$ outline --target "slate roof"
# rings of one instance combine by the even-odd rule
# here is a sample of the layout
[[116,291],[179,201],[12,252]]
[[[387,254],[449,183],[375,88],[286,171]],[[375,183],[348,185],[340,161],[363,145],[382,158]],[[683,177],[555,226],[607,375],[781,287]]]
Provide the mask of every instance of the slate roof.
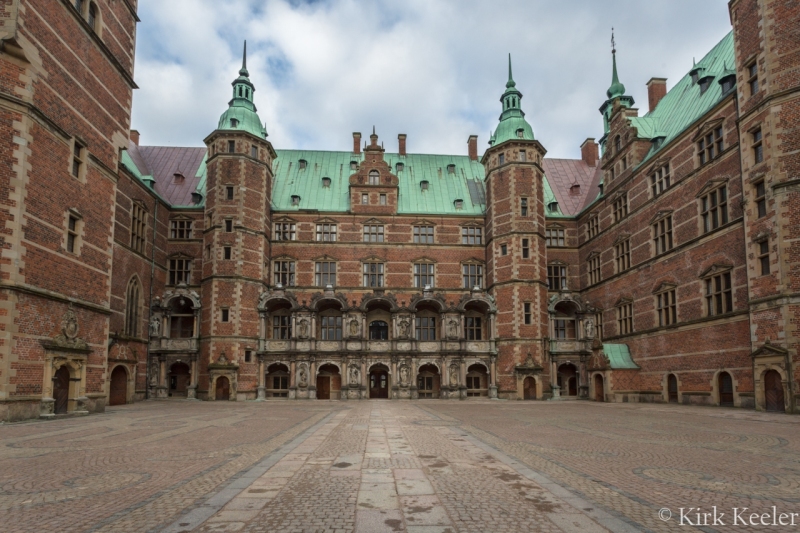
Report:
[[[193,203],[192,194],[197,188],[205,173],[205,166],[206,148],[190,147],[174,147],[140,146],[130,143],[129,148],[123,155],[123,163],[135,176],[148,183],[150,177],[155,180],[155,191],[165,200],[174,206],[187,206]],[[176,174],[183,175],[183,180],[176,179]]]
[[[583,207],[590,191],[593,178],[599,169],[599,165],[589,166],[581,159],[577,160],[565,159],[552,159],[544,158],[543,165],[546,176],[562,214],[568,216],[577,215]],[[578,185],[578,189],[572,189],[573,185]]]

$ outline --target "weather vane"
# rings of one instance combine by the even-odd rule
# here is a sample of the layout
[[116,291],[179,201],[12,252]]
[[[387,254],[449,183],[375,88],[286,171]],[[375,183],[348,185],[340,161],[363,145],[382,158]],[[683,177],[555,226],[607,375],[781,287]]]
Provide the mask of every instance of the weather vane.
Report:
[[612,27],[611,43],[612,47],[612,54],[615,53],[615,45],[614,32],[614,28]]

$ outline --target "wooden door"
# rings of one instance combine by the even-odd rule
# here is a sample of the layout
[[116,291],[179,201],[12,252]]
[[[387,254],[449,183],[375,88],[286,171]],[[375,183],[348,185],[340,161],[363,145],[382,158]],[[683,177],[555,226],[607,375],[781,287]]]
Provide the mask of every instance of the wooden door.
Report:
[[678,385],[676,376],[671,373],[668,377],[668,401],[671,403],[678,403]]
[[595,378],[595,401],[604,402],[605,397],[604,392],[604,381],[602,375],[596,374],[594,380]]
[[127,373],[124,367],[118,365],[111,374],[109,401],[110,406],[127,404]]
[[53,396],[55,400],[54,411],[55,414],[62,414],[67,413],[69,396],[70,376],[69,371],[64,365],[57,370],[53,379]]
[[734,406],[733,395],[733,389],[732,378],[730,374],[726,372],[723,372],[719,374],[718,384],[720,401],[720,406]]
[[778,412],[785,412],[785,405],[783,385],[780,375],[776,370],[768,370],[764,377],[765,399],[765,406],[767,411]]
[[370,398],[387,399],[388,397],[388,372],[384,370],[373,370],[370,374]]
[[230,383],[227,377],[222,377],[217,378],[216,383],[216,391],[215,400],[230,400]]
[[569,386],[568,388],[570,397],[571,396],[577,396],[577,378],[574,376],[569,379]]
[[524,379],[523,384],[523,396],[525,400],[535,400],[537,395],[535,378],[529,376]]
[[316,394],[317,399],[330,400],[330,386],[331,380],[330,376],[318,376],[316,382],[317,393]]

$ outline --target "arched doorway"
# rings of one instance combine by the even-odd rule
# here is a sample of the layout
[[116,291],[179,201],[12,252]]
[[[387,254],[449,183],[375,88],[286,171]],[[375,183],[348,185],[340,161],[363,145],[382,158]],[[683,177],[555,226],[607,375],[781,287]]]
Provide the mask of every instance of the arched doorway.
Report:
[[230,399],[230,382],[227,377],[223,376],[219,376],[216,381],[216,387],[215,400],[226,401]]
[[389,379],[388,368],[383,365],[375,365],[370,369],[369,378],[369,395],[370,399],[388,399],[389,383]]
[[473,397],[488,396],[488,375],[486,367],[481,364],[474,364],[467,367],[466,384],[468,397]]
[[266,383],[267,395],[268,397],[279,398],[286,398],[288,397],[290,370],[285,364],[275,363],[268,367],[265,383]]
[[721,372],[718,377],[719,402],[721,406],[734,406],[732,376],[727,372]]
[[561,396],[577,396],[577,369],[573,364],[568,363],[566,364],[562,364],[558,369],[558,382],[561,392]]
[[668,374],[668,403],[678,403],[678,386],[677,377],[673,374]]
[[765,405],[766,411],[777,412],[785,412],[784,390],[780,374],[774,370],[768,370],[764,376]]
[[316,395],[317,399],[322,399],[326,400],[335,399],[339,399],[341,384],[341,375],[338,368],[332,364],[325,364],[320,367],[318,373],[316,380]]
[[65,366],[61,366],[56,372],[53,378],[53,397],[55,401],[54,410],[54,414],[62,414],[67,413],[68,409],[70,378],[70,374],[69,369]]
[[418,375],[418,394],[419,398],[433,398],[438,397],[440,388],[440,377],[438,369],[435,365],[427,364],[420,367]]
[[127,384],[128,378],[126,368],[120,365],[115,368],[112,372],[110,380],[109,403],[110,406],[119,405],[123,405],[127,403]]
[[537,390],[535,378],[531,376],[529,376],[524,379],[523,384],[523,396],[524,400],[533,400],[537,399]]
[[179,361],[171,366],[169,376],[169,396],[174,397],[186,397],[190,380],[190,369],[188,365]]
[[604,387],[604,383],[603,376],[597,373],[594,378],[595,384],[594,382],[595,390],[595,401],[602,402],[606,401],[605,400]]

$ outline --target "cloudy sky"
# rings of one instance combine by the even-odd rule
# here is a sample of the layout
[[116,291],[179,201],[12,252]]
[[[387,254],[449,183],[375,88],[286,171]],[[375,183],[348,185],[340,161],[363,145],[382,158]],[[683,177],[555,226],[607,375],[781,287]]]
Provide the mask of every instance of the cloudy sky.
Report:
[[615,27],[619,75],[643,115],[647,110],[646,82],[652,77],[667,77],[669,88],[691,68],[693,56],[699,59],[731,30],[726,0],[490,0],[140,0],[135,78],[141,89],[135,90],[132,127],[140,130],[144,145],[202,146],[202,139],[214,129],[231,96],[231,83],[240,67],[243,39],[248,41],[248,70],[256,87],[255,102],[275,148],[350,150],[354,130],[367,135],[374,124],[388,151],[397,151],[397,133],[407,133],[410,152],[466,154],[468,135],[478,134],[481,153],[497,121],[507,74],[507,54],[511,52],[515,79],[523,95],[522,105],[535,134],[552,157],[577,158],[584,139],[603,135],[599,111],[611,78],[610,32]]

